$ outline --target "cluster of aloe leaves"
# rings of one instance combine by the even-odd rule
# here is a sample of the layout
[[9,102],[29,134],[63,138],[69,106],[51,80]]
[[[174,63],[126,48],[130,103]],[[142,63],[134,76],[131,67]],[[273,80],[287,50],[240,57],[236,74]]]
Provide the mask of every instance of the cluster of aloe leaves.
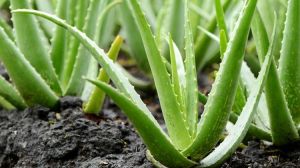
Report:
[[[159,167],[211,167],[218,166],[234,152],[247,134],[267,141],[271,141],[276,145],[284,145],[299,140],[300,104],[299,85],[300,76],[298,68],[300,55],[297,46],[300,40],[298,34],[300,19],[299,15],[300,3],[296,0],[289,0],[288,3],[278,0],[270,2],[254,0],[236,1],[225,0],[205,1],[187,0],[181,1],[173,0],[159,1],[139,0],[107,1],[93,0],[57,1],[56,16],[45,12],[29,9],[27,1],[11,0],[14,28],[14,34],[4,23],[0,31],[0,59],[4,64],[16,88],[0,77],[0,96],[8,103],[19,109],[38,104],[53,108],[57,103],[60,96],[67,95],[81,96],[87,99],[86,111],[96,113],[101,107],[104,97],[104,92],[120,107],[132,123],[148,148],[148,158]],[[128,46],[124,50],[134,57],[139,67],[153,79],[158,96],[167,129],[167,133],[162,129],[136,91],[122,68],[114,62],[123,41],[118,37],[107,54],[99,46],[104,47],[107,26],[105,12],[119,3],[120,24]],[[222,61],[208,98],[198,91],[197,72],[218,56]],[[33,14],[57,24],[55,32],[51,32],[50,24],[40,19],[42,30]],[[268,3],[279,9],[279,17],[270,11]],[[211,18],[204,9],[210,9],[215,7],[216,15]],[[199,121],[199,103],[206,104]],[[249,51],[252,43],[259,58]],[[99,88],[94,88],[83,80],[82,75],[88,81]],[[96,80],[99,65],[103,68]],[[221,141],[224,130],[227,130],[227,136]],[[108,84],[109,77],[114,84],[115,88]],[[50,46],[47,40],[47,36],[52,36]],[[214,34],[219,29],[219,37]],[[100,11],[104,12],[100,15],[96,13]],[[236,13],[229,11],[235,9]],[[233,18],[238,15],[238,20]],[[286,13],[286,17],[281,16]]]
[[[51,108],[55,108],[59,101],[59,97],[67,95],[80,96],[87,102],[85,112],[98,114],[104,99],[104,93],[82,79],[82,76],[97,77],[99,69],[97,62],[81,44],[78,40],[74,38],[64,29],[58,26],[52,25],[37,19],[33,16],[14,13],[12,15],[13,29],[2,20],[2,25],[0,29],[1,42],[0,57],[15,87],[13,87],[6,79],[0,78],[2,104],[9,108],[14,108],[23,109],[28,106],[41,105]],[[99,37],[103,35],[102,29],[105,24],[105,17],[111,9],[120,3],[120,1],[79,0],[75,1],[64,0],[56,2],[55,11],[56,15],[68,21],[68,23],[76,27],[101,45],[107,45],[100,42]],[[27,0],[9,0],[11,10],[31,8],[32,4]],[[122,37],[117,37],[112,45],[108,54],[111,59],[115,60],[121,47],[122,41]],[[46,11],[54,13],[53,4],[49,1],[36,0],[34,5]],[[104,70],[99,73],[99,79],[106,82],[110,82]],[[96,91],[97,95],[93,95]]]

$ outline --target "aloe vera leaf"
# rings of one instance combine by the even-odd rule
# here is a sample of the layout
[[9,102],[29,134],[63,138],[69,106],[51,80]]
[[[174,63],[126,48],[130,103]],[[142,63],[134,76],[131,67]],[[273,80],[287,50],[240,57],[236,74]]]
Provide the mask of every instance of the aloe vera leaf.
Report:
[[131,54],[132,52],[131,56],[136,60],[138,67],[144,71],[144,72],[148,73],[151,71],[150,68],[147,58],[146,52],[144,47],[140,33],[131,33],[134,32],[139,32],[138,28],[135,22],[133,17],[131,16],[129,7],[128,6],[124,1],[123,3],[120,7],[120,14],[122,27],[125,31],[125,39],[129,47]]
[[0,7],[4,6],[2,5],[7,1],[5,0],[0,0]]
[[175,94],[172,88],[171,82],[167,71],[161,55],[157,47],[156,42],[154,38],[150,28],[142,11],[139,4],[136,0],[126,0],[126,2],[129,6],[141,33],[142,39],[144,44],[148,59],[156,86],[162,110],[168,131],[168,132],[173,143],[180,149],[187,147],[191,141],[191,137],[190,136],[184,120],[181,116],[180,108],[175,96]]
[[[267,105],[266,97],[264,93],[263,93],[260,99],[257,110],[256,111],[256,115],[254,116],[254,120],[253,122],[260,128],[264,130],[269,132],[270,130],[269,112]],[[254,82],[256,79],[254,75],[251,71],[246,62],[243,62],[241,72],[241,77],[240,75],[241,81],[245,87],[247,93],[250,94],[254,88],[255,84],[255,82]]]
[[234,127],[230,130],[228,135],[225,139],[216,149],[203,159],[200,163],[202,167],[214,167],[218,166],[228,158],[238,147],[244,138],[250,126],[261,95],[263,91],[264,84],[268,77],[268,73],[271,63],[273,59],[273,55],[274,45],[272,45],[266,57],[264,62],[259,76],[256,82],[257,84],[254,89],[249,96],[246,104]]
[[147,107],[143,102],[140,97],[134,89],[134,88],[129,82],[127,78],[123,75],[122,71],[117,64],[114,64],[112,60],[108,58],[108,57],[103,50],[98,47],[96,43],[89,38],[82,32],[75,27],[72,26],[68,24],[63,20],[53,15],[50,15],[46,13],[34,10],[22,9],[11,11],[14,13],[33,14],[42,17],[54,23],[63,27],[68,30],[69,34],[70,33],[80,41],[90,52],[106,72],[118,89],[127,96],[130,97],[133,102],[137,105],[144,111],[148,111],[149,115],[151,114]]
[[[210,40],[210,39],[207,35],[203,34],[197,37],[199,38],[196,39],[195,50],[196,56],[196,60],[197,70],[201,69],[204,65],[207,59],[206,56],[207,50],[208,52],[208,47],[211,41]],[[206,29],[207,30],[211,32],[215,31],[215,30],[217,26],[217,20],[216,16],[215,16],[211,18],[211,19],[208,23]],[[231,1],[230,0],[226,0],[223,5],[224,12],[225,11],[226,11],[230,5]]]
[[[18,46],[26,58],[47,83],[53,91],[59,95],[62,93],[58,79],[56,75],[46,48],[41,30],[40,30],[35,17],[34,16],[14,14],[12,14],[12,18],[14,26],[16,41]],[[11,10],[22,8],[29,8],[28,1],[26,0],[11,0]]]
[[164,1],[163,5],[159,11],[156,21],[156,29],[155,33],[157,44],[159,48],[163,49],[163,52],[165,52],[166,48],[164,45],[163,40],[165,35],[167,26],[165,25],[165,21],[168,16],[169,9],[171,5],[170,5],[172,1],[168,0],[167,0],[165,1]]
[[[54,14],[54,10],[52,5],[50,1],[44,0],[35,0],[35,4],[36,4],[38,10],[52,14]],[[55,28],[55,27],[56,26],[51,23],[44,20],[40,20],[41,22],[41,27],[44,31],[47,37],[53,37],[54,32]]]
[[[114,39],[115,35],[115,32],[119,30],[119,22],[116,8],[111,8],[108,13],[107,13],[103,19],[102,25],[100,31],[101,29],[101,33],[99,37],[99,41],[98,43],[100,46],[101,47],[109,48],[110,46],[110,45]],[[113,3],[114,2],[112,2],[108,4],[107,7]],[[105,12],[104,10],[103,12]]]
[[[96,59],[92,58],[90,63],[86,77],[92,79],[96,79],[99,72],[99,65]],[[90,97],[92,93],[95,88],[95,86],[89,82],[86,81],[84,87],[83,92],[82,90],[81,99],[84,101],[82,102],[87,102]]]
[[0,28],[0,58],[9,74],[17,89],[20,93],[25,101],[30,106],[38,104],[48,107],[54,107],[58,102],[58,98],[42,78],[30,64],[19,50],[6,34],[2,28]]
[[[65,59],[67,43],[67,34],[66,30],[58,26],[56,26],[56,29],[54,35],[52,39],[52,47],[50,53],[50,54],[54,68],[59,79],[61,79],[62,75],[63,66],[65,65]],[[67,19],[68,15],[68,10],[66,10],[68,6],[69,1],[67,0],[62,0],[58,2],[56,12],[57,16],[63,19]]]
[[12,28],[8,25],[4,19],[0,17],[0,27],[2,27],[7,35],[8,35],[11,40],[14,41],[14,36]]
[[202,158],[216,145],[219,140],[219,138],[223,131],[229,118],[231,109],[234,102],[234,99],[238,84],[238,81],[244,55],[244,51],[246,44],[253,14],[256,6],[257,0],[250,0],[245,3],[243,11],[239,18],[237,23],[231,40],[230,41],[219,71],[211,92],[207,103],[200,121],[198,125],[198,130],[197,135],[194,141],[184,152],[185,156],[189,156],[194,159],[197,160]]
[[202,16],[198,14],[193,10],[190,10],[192,5],[194,4],[196,6],[201,6],[203,2],[201,1],[196,0],[193,0],[189,1],[189,3],[188,10],[190,11],[190,15],[191,29],[193,33],[193,39],[195,40],[198,35],[199,35],[198,24],[199,26],[202,20],[203,22],[204,18],[200,17]]
[[22,110],[23,109],[27,107],[27,106],[22,98],[16,89],[8,82],[2,77],[0,75],[0,96],[6,100],[15,107]]
[[[279,145],[290,143],[290,141],[296,141],[299,137],[299,136],[291,115],[279,78],[276,65],[273,59],[271,65],[269,74],[266,83],[265,91],[269,112],[271,128],[273,141],[274,144]],[[264,54],[267,53],[269,42],[267,33],[263,22],[259,13],[257,11],[253,20],[252,27],[253,36],[255,40],[260,61],[261,63],[264,59]]]
[[[267,141],[272,142],[272,137],[270,131],[267,131],[263,129],[252,123],[250,126],[248,131],[246,137],[250,136],[251,137],[255,137],[261,140],[263,140]],[[231,113],[230,116],[230,117],[229,121],[234,124],[236,123],[239,117],[240,116],[235,113]],[[254,120],[254,115],[253,118]]]
[[[221,59],[223,59],[225,53],[227,48],[227,39],[229,38],[227,29],[224,16],[225,15],[223,10],[222,5],[220,0],[215,0],[216,16],[219,29],[220,37],[220,51]],[[235,98],[233,107],[233,111],[237,113],[238,114],[241,112],[246,102],[246,100],[243,89],[242,84],[239,79],[239,81]]]
[[[113,31],[112,28],[107,28],[112,25],[105,24],[105,22],[107,18],[111,18],[110,12],[113,7],[114,7],[122,2],[121,0],[115,0],[107,4],[107,0],[100,2],[99,11],[101,11],[97,21],[95,36],[94,41],[98,42],[99,46],[107,48],[106,47],[108,42],[110,42],[110,35],[105,35],[110,33],[101,30],[105,29]],[[88,79],[89,78],[97,78],[98,72],[99,72],[98,63],[96,59],[92,58],[91,59],[91,60],[87,74]],[[89,82],[85,82],[84,88],[81,97],[85,102],[88,101],[88,100],[92,93],[95,88],[95,86]],[[110,21],[113,19],[107,19],[110,20]]]
[[189,1],[185,0],[185,23],[184,27],[185,31],[185,51],[186,55],[185,62],[186,75],[185,73],[186,79],[186,89],[185,87],[186,108],[185,113],[186,111],[186,118],[188,125],[189,131],[192,138],[194,138],[197,131],[198,113],[198,98],[197,100],[198,92],[197,73],[195,59],[194,45],[193,34],[191,27],[190,18],[190,14],[188,8]]
[[202,26],[198,26],[199,31],[200,30],[209,37],[209,38],[218,43],[220,43],[220,41],[218,37],[214,34],[210,32],[203,27]]
[[[221,1],[222,0],[215,0],[216,16],[217,21],[219,29],[219,30],[223,30],[225,35],[226,35],[226,39],[228,39],[228,35],[227,28],[225,21],[225,16],[223,8]],[[221,34],[221,31],[220,32]]]
[[[139,134],[142,138],[147,147],[150,151],[154,158],[164,165],[170,167],[190,167],[196,164],[189,160],[182,155],[175,147],[167,136],[159,126],[157,122],[153,117],[148,115],[142,110],[126,96],[105,83],[98,81],[88,80],[91,82],[102,90],[113,99],[113,100],[123,111],[129,119],[133,124]],[[152,136],[155,135],[155,138]]]
[[287,15],[284,32],[284,36],[282,44],[281,56],[279,62],[279,76],[288,105],[294,121],[297,126],[300,124],[300,66],[300,49],[298,45],[300,42],[300,37],[299,39],[300,33],[299,31],[300,27],[300,14],[299,16],[300,8],[300,1],[294,0],[289,0],[288,3]]
[[174,91],[176,95],[177,99],[178,104],[179,103],[182,113],[182,117],[186,118],[186,114],[183,113],[186,109],[184,97],[183,93],[184,95],[183,89],[187,88],[186,87],[185,69],[183,60],[182,59],[182,55],[181,55],[179,50],[173,40],[171,34],[169,34],[169,45],[171,64],[172,83],[174,86]]
[[[96,114],[94,115],[99,115],[100,111],[102,108],[104,101],[105,97],[105,93],[99,88],[95,88],[92,93],[89,99],[84,108],[84,112],[87,113]],[[110,49],[108,53],[109,58],[114,61],[117,59],[123,40],[120,36],[117,36]],[[101,69],[98,76],[97,80],[106,83],[108,83],[110,79],[105,70]]]
[[141,0],[141,5],[142,9],[144,12],[147,19],[148,20],[150,25],[155,29],[156,23],[155,25],[156,19],[156,17],[153,9],[151,3],[152,0]]
[[[67,20],[70,25],[75,25],[77,16],[76,13],[77,13],[76,9],[80,3],[79,4],[77,0],[69,0],[70,2],[69,1],[68,12],[69,10],[68,15],[68,20]],[[49,23],[51,23],[50,21]],[[72,37],[71,35],[70,37]]]
[[274,12],[278,10],[275,9],[275,4],[278,3],[277,0],[266,0],[258,2],[257,6],[257,10],[260,11],[261,18],[263,21],[265,26],[264,26],[267,32],[268,36],[268,38],[271,38],[272,32],[273,24],[275,21]]
[[120,5],[124,2],[121,0],[115,0],[106,5],[102,6],[100,10],[102,11],[97,22],[97,27],[99,27],[96,31],[96,37],[95,41],[97,41],[98,42],[100,47],[104,48],[108,48],[111,42],[115,35],[116,27],[118,23],[118,14],[116,6]]
[[[284,8],[280,8],[278,12],[278,29],[277,33],[278,33],[277,35],[279,40],[277,40],[276,46],[276,50],[274,56],[274,60],[275,58],[276,65],[278,65],[278,63],[281,53],[282,44],[284,33],[285,23],[286,17],[286,13],[287,9],[285,6]],[[288,1],[283,1],[286,2]],[[282,6],[281,4],[280,6]]]
[[[69,52],[66,59],[67,61],[64,70],[62,78],[62,84],[64,87],[68,87],[67,86],[71,77],[76,60],[76,56],[77,56],[80,45],[80,43],[78,39],[72,39],[71,42]],[[88,7],[87,0],[80,0],[77,3],[76,12],[77,10],[75,21],[75,25],[79,30],[83,30],[84,25],[85,23],[85,19],[87,12]]]
[[221,57],[224,57],[224,53],[226,52],[228,39],[227,36],[226,30],[221,29],[220,32],[220,49]]
[[7,110],[12,110],[16,109],[12,104],[2,97],[0,95],[0,107],[1,107]]
[[190,4],[189,8],[197,14],[201,16],[201,18],[207,21],[211,20],[210,19],[210,14],[206,11],[195,4],[194,3],[190,3]]
[[168,32],[170,32],[174,41],[177,45],[180,50],[182,50],[184,46],[184,26],[183,26],[185,22],[184,17],[185,10],[184,7],[184,1],[182,0],[173,0],[171,4],[171,5],[168,17],[169,24]]
[[[78,54],[76,57],[75,63],[71,77],[66,90],[66,94],[71,95],[81,95],[82,91],[83,91],[85,82],[80,78],[86,74],[91,61],[92,56],[91,58],[89,51],[82,45],[79,47]],[[86,22],[84,26],[83,30],[86,34],[89,37],[93,37],[93,36],[95,32],[95,28],[97,24],[99,9],[100,0],[91,0],[90,3],[89,8],[87,12]]]

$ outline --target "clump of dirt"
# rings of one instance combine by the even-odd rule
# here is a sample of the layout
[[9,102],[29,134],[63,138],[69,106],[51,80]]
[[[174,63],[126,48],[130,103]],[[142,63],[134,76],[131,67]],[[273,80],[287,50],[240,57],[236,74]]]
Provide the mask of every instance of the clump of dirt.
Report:
[[152,167],[145,157],[145,147],[140,140],[132,128],[126,121],[118,119],[117,115],[107,115],[104,110],[105,118],[102,118],[98,121],[92,121],[82,114],[81,108],[81,101],[76,98],[67,97],[62,99],[61,108],[61,112],[57,113],[46,108],[40,107],[31,108],[24,111],[0,111],[0,168],[25,167],[39,167],[44,168],[51,167],[71,167],[92,168],[101,167],[106,168],[114,167],[118,168],[131,167],[139,167],[148,168]]

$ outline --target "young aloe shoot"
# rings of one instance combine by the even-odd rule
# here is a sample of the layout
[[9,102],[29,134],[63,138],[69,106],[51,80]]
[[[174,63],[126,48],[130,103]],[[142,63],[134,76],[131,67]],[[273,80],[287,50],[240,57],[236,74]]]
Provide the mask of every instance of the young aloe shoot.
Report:
[[[84,111],[85,113],[89,113],[97,115],[99,115],[100,111],[102,108],[104,101],[105,97],[105,93],[100,89],[99,88],[95,87],[88,101],[84,106]],[[123,40],[120,36],[117,36],[110,49],[107,55],[108,55],[109,58],[114,61],[116,60],[120,50]],[[99,74],[97,80],[107,83],[110,81],[109,77],[103,68],[99,72]]]

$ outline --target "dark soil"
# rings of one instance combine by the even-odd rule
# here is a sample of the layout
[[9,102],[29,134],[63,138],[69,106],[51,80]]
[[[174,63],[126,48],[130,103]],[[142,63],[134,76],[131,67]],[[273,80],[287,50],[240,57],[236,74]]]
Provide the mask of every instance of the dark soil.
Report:
[[228,167],[237,168],[247,167],[254,168],[299,168],[300,166],[300,144],[296,144],[286,147],[285,148],[280,150],[280,149],[270,146],[268,146],[258,141],[251,141],[245,149],[237,151],[222,167],[225,168],[230,168]]
[[[145,152],[145,147],[133,129],[126,120],[125,116],[118,112],[117,108],[109,103],[109,110],[104,110],[102,116],[98,117],[88,116],[83,115],[81,109],[81,101],[76,98],[68,97],[61,100],[61,113],[57,113],[46,108],[40,107],[31,108],[24,111],[0,111],[0,168],[25,168],[33,167],[46,168],[67,167],[94,168],[132,168],[136,167],[143,168],[152,168],[151,163],[146,159]],[[265,167],[292,168],[300,167],[300,145],[295,145],[292,149],[280,150],[272,147],[268,147],[257,141],[251,141],[245,149],[237,151],[222,167],[227,168],[232,167],[236,168],[243,167],[260,168]],[[149,104],[155,112],[159,107]],[[160,113],[156,117],[161,119]]]
[[98,121],[92,121],[82,114],[80,107],[81,103],[79,99],[69,97],[62,100],[61,113],[57,113],[48,109],[42,107],[38,107],[21,111],[0,111],[0,167],[5,168],[20,167],[25,168],[29,167],[50,168],[66,167],[95,168],[128,168],[135,167],[152,168],[151,164],[146,160],[145,153],[146,149],[132,128],[126,121],[120,119],[117,115],[110,111],[104,111],[102,118],[97,118]]

